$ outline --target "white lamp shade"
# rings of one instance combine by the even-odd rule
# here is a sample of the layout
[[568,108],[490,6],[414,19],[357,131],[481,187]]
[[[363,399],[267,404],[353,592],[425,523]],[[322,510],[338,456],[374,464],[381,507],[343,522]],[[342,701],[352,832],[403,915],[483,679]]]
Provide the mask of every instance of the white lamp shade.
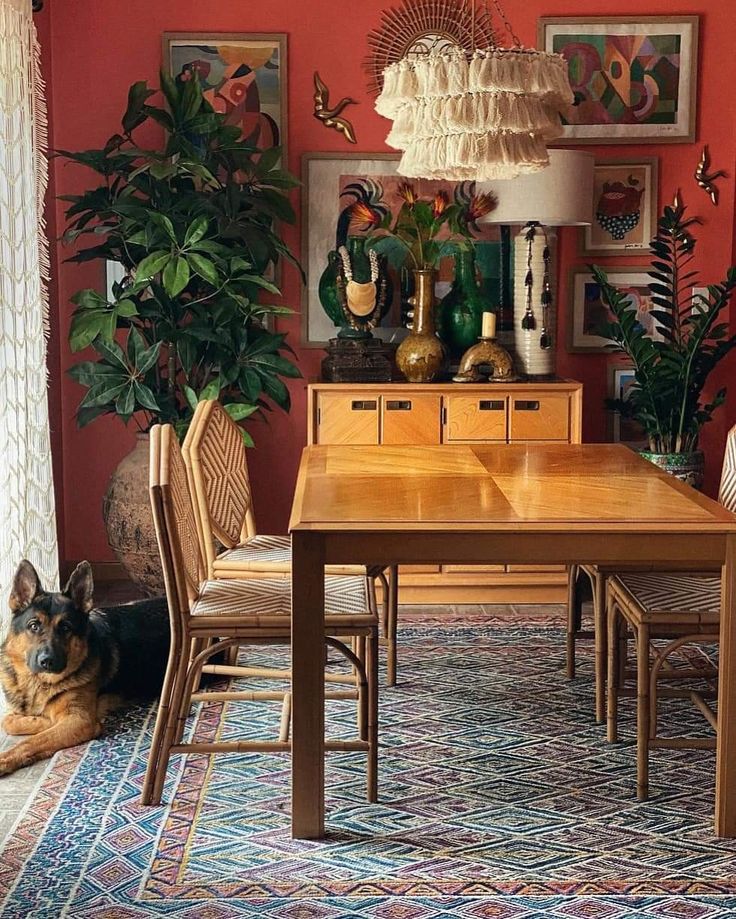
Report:
[[576,151],[555,149],[549,151],[550,165],[540,171],[490,183],[479,183],[479,191],[492,191],[498,197],[498,206],[480,222],[513,225],[535,221],[546,226],[582,226],[592,224],[594,154]]

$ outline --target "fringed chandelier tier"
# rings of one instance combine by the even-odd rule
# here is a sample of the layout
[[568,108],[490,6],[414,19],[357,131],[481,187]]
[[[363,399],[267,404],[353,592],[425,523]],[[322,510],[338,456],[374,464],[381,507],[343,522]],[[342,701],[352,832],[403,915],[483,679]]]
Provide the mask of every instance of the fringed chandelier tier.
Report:
[[469,52],[462,48],[446,49],[417,57],[407,56],[383,70],[383,88],[376,101],[376,111],[394,122],[386,143],[403,153],[397,172],[411,178],[484,181],[510,178],[545,168],[550,163],[546,144],[562,134],[560,113],[574,101],[567,73],[567,63],[562,56],[523,48],[496,1],[495,6],[515,44],[508,48],[496,46]]

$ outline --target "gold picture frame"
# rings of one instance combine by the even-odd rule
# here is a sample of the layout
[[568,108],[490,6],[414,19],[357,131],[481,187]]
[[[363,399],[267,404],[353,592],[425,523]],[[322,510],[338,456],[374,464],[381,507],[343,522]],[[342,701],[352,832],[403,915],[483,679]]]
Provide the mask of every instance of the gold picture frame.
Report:
[[[570,81],[578,103],[569,110],[561,141],[578,144],[689,143],[696,139],[696,116],[699,15],[661,15],[657,16],[575,16],[541,17],[538,26],[538,47],[542,50],[562,54],[569,59],[576,55],[575,78]],[[674,67],[677,71],[676,90],[670,99],[659,92],[673,82],[664,75]],[[602,74],[609,100],[602,100],[597,90],[602,80],[593,81],[595,74]],[[615,40],[620,37],[637,40],[626,47]],[[648,82],[631,78],[643,75],[649,76]]]

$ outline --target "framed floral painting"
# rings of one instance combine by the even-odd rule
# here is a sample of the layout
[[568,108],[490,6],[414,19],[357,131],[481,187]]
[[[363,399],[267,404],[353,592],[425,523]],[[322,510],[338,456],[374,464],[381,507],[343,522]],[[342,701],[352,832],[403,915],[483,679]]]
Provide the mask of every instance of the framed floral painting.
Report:
[[588,256],[609,256],[648,251],[649,245],[656,232],[658,197],[658,161],[656,157],[650,158],[597,160],[594,167],[593,222],[581,230],[583,245],[582,254]]
[[637,16],[621,17],[544,17],[539,20],[538,47],[546,51],[561,54],[569,62],[569,75],[575,101],[563,117],[564,139],[578,143],[648,143],[691,142],[695,140],[698,37],[699,20],[697,15]]
[[284,151],[283,159],[286,163],[287,88],[287,36],[280,33],[163,33],[163,63],[177,80],[187,80],[196,72],[202,84],[205,97],[215,110],[226,115],[229,122],[240,126],[245,137],[252,137],[255,145],[264,150],[279,145]]
[[[305,153],[302,158],[302,202],[301,213],[302,235],[302,265],[308,278],[302,294],[302,344],[307,347],[324,347],[338,332],[320,303],[320,280],[328,265],[328,255],[336,246],[337,240],[369,234],[386,214],[397,215],[404,201],[400,186],[408,182],[395,171],[400,157],[391,153]],[[405,287],[406,279],[403,273],[390,268],[392,295],[390,308],[379,326],[372,331],[374,336],[388,342],[398,342],[408,333],[402,319],[406,311]],[[484,227],[484,238],[476,243],[476,259],[481,281],[489,290],[498,288],[499,251],[491,227]],[[431,199],[440,192],[450,200],[474,194],[475,184],[428,180],[407,180],[418,197]],[[452,258],[444,258],[440,264],[436,294],[439,299],[449,290],[453,275]]]
[[[610,341],[601,334],[603,326],[614,318],[603,300],[601,289],[593,275],[585,269],[572,269],[567,301],[571,304],[571,311],[568,317],[568,350],[572,352],[606,352]],[[651,312],[655,307],[649,287],[650,279],[645,271],[611,269],[606,271],[609,281],[627,294],[631,309],[636,311],[637,319],[649,336],[656,340],[662,340],[661,333]]]

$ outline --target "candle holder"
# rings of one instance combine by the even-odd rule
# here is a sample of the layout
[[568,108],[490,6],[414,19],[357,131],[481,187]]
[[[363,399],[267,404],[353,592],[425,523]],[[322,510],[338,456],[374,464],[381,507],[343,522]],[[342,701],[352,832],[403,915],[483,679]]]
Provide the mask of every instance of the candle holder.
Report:
[[513,367],[513,361],[510,355],[495,339],[496,316],[491,313],[483,313],[483,333],[477,342],[467,350],[461,359],[457,375],[453,376],[453,382],[464,383],[475,383],[483,381],[513,382],[516,378]]

